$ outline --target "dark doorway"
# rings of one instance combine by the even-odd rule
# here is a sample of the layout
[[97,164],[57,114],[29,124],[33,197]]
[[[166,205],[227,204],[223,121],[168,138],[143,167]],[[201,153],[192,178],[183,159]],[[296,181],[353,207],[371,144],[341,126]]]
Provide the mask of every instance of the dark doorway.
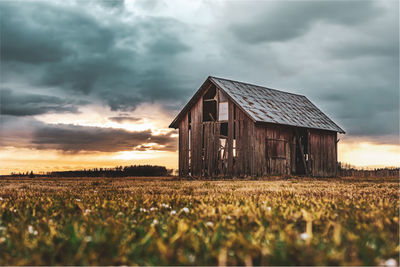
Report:
[[296,166],[296,170],[295,174],[298,175],[308,175],[308,153],[308,133],[306,129],[296,129],[295,131],[296,153],[295,162]]

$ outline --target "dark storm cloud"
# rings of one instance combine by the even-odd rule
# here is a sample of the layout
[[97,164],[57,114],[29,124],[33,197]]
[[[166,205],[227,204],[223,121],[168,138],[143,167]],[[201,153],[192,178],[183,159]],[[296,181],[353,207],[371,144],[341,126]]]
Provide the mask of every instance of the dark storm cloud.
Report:
[[399,57],[399,51],[398,49],[399,45],[398,40],[395,40],[395,35],[392,35],[393,37],[386,39],[380,40],[374,39],[369,42],[361,43],[347,43],[346,45],[342,45],[338,44],[337,46],[333,47],[329,51],[332,57],[337,58],[345,59],[363,57],[363,56],[368,57],[389,57],[394,60]]
[[121,9],[124,7],[124,0],[111,0],[101,1],[95,0],[90,3],[100,5],[107,8],[120,10]]
[[0,89],[0,115],[26,116],[37,115],[48,113],[78,113],[78,105],[88,104],[84,101],[77,101],[69,99],[62,98],[54,96],[43,95],[37,94],[17,93],[9,89]]
[[[370,90],[375,90],[375,93],[365,94],[363,90],[355,90],[348,86],[342,86],[342,90],[347,90],[347,95],[344,97],[339,95],[341,92],[328,94],[323,96],[323,101],[326,101],[324,106],[329,108],[331,114],[337,117],[346,128],[348,134],[352,135],[361,136],[366,135],[370,136],[391,135],[399,135],[399,105],[398,101],[399,97],[399,93],[382,90],[382,88],[374,88]],[[392,141],[394,139],[390,137]]]
[[229,19],[221,15],[217,24],[223,26],[219,29],[231,34],[224,34],[224,55],[226,59],[231,54],[237,54],[233,59],[234,63],[227,64],[227,68],[234,66],[248,66],[243,70],[234,69],[237,75],[231,78],[273,87],[306,95],[331,118],[346,130],[348,136],[363,136],[371,139],[398,143],[399,128],[399,82],[398,78],[399,68],[399,29],[398,2],[358,1],[266,1],[264,2],[240,2],[226,3],[223,8],[235,19]]
[[[27,23],[24,19],[28,14],[33,15],[27,4],[28,9],[25,11],[17,8],[15,4],[12,4],[3,2],[1,5],[1,22],[0,33],[2,37],[1,42],[1,53],[3,62],[11,61],[16,62],[20,62],[36,64],[39,63],[59,61],[70,53],[64,46],[61,39],[53,34],[55,30],[46,30],[47,24],[37,23]],[[46,9],[42,10],[46,12]],[[41,17],[36,15],[36,17]]]
[[[67,153],[90,152],[116,152],[120,151],[147,150],[176,151],[176,137],[171,136],[173,131],[158,135],[153,134],[150,130],[132,132],[120,129],[83,126],[79,126],[67,124],[46,124],[37,120],[24,117],[1,116],[0,146],[5,147],[9,146],[16,147],[27,147],[41,150],[52,149]],[[155,143],[155,145],[145,145],[149,143]],[[147,146],[146,149],[142,145]]]
[[265,4],[261,4],[258,2],[240,2],[232,4],[236,12],[248,11],[247,13],[253,14],[252,19],[245,17],[245,19],[234,22],[230,24],[229,28],[239,41],[250,43],[281,41],[286,41],[300,36],[310,31],[310,28],[316,23],[320,21],[336,24],[351,25],[357,24],[375,17],[381,13],[381,9],[375,6],[374,1],[347,1],[285,1],[283,2],[272,2]]
[[[174,19],[156,17],[149,19],[137,17],[131,24],[123,23],[116,19],[110,19],[107,23],[84,9],[91,9],[97,3],[90,3],[69,7],[55,4],[38,2],[33,2],[23,4],[17,3],[1,3],[2,11],[2,33],[1,52],[3,56],[4,68],[8,69],[4,76],[5,80],[9,81],[12,77],[11,68],[16,72],[23,68],[27,71],[26,63],[31,64],[31,70],[41,75],[37,80],[35,85],[39,87],[57,87],[62,95],[68,90],[87,95],[91,95],[106,103],[114,110],[132,110],[141,102],[165,101],[176,99],[181,99],[188,94],[182,94],[184,79],[180,77],[173,70],[174,58],[180,54],[189,51],[190,47],[184,43],[179,35],[186,26]],[[150,77],[153,69],[157,69],[160,75]],[[164,84],[155,88],[152,83]],[[42,68],[42,72],[37,71]]]
[[[64,152],[75,153],[82,151],[113,152],[123,151],[142,150],[140,146],[144,143],[156,143],[159,149],[171,151],[175,151],[176,149],[175,143],[177,138],[171,137],[171,133],[160,135],[153,135],[150,130],[135,132],[131,132],[120,129],[94,127],[90,127],[69,125],[49,125],[35,131],[32,141],[32,145],[37,149],[56,149]],[[160,146],[166,145],[167,147],[162,149]]]
[[119,123],[130,122],[138,122],[142,120],[143,119],[135,117],[121,116],[118,116],[114,117],[109,117],[108,120]]

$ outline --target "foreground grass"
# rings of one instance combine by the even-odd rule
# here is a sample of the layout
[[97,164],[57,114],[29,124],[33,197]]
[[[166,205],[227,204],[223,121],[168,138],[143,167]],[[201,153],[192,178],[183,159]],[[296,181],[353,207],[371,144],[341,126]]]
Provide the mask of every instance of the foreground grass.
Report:
[[247,180],[221,181],[180,181],[169,179],[76,179],[0,180],[0,265],[180,265],[252,265],[373,265],[397,263],[399,251],[398,190],[398,179],[374,179],[364,180],[342,179],[326,179],[322,180],[299,178],[256,181]]

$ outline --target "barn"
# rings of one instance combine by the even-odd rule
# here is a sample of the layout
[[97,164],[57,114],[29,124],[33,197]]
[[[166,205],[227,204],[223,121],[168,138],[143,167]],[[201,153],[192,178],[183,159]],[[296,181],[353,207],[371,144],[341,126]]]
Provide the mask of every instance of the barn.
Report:
[[169,126],[171,128],[179,129],[179,175],[183,177],[189,176],[198,177],[213,177],[217,176],[230,177],[262,176],[271,175],[305,175],[319,177],[332,177],[337,175],[337,133],[346,133],[310,101],[305,96],[236,81],[209,76],[206,80]]

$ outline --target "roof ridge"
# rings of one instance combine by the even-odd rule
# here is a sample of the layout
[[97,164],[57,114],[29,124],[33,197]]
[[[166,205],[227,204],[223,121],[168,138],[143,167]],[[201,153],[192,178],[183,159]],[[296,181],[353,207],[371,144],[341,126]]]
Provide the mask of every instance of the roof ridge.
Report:
[[290,94],[298,96],[306,97],[307,98],[305,95],[303,95],[295,93],[285,91],[277,89],[267,87],[259,85],[246,82],[243,82],[235,80],[224,78],[222,78],[214,76],[209,76],[209,78],[212,78],[222,80],[233,82],[235,82],[252,86],[261,87],[259,88],[265,89],[272,90],[283,93]]

